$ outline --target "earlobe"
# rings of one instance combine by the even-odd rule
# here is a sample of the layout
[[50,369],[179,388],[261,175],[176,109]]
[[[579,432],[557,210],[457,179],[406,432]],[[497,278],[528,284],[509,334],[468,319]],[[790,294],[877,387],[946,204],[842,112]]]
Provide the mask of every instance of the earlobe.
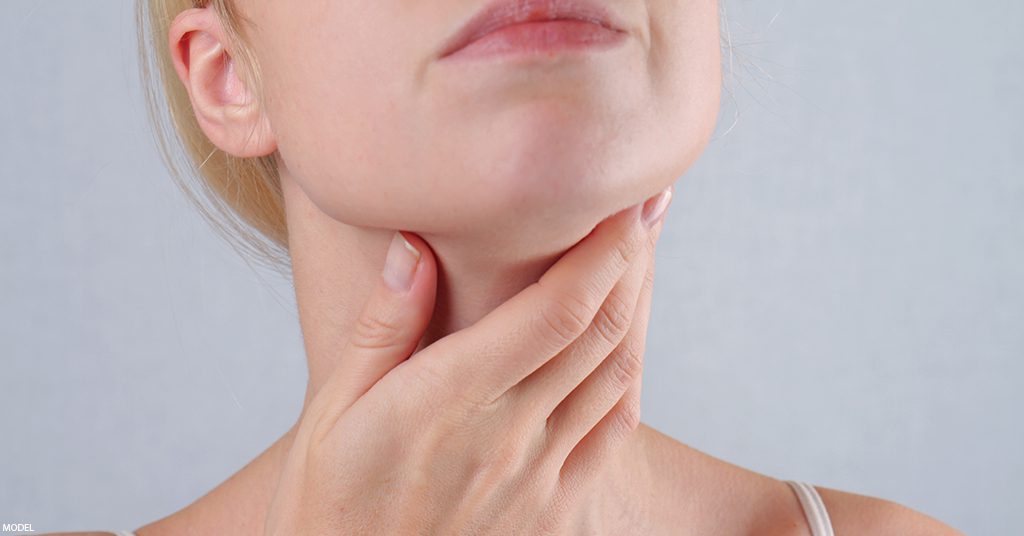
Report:
[[225,33],[216,13],[206,7],[184,10],[172,22],[168,36],[172,59],[180,81],[186,88],[199,125],[211,142],[224,152],[239,157],[265,156],[276,151],[276,143],[268,121],[253,95],[237,71],[236,61],[231,55]]

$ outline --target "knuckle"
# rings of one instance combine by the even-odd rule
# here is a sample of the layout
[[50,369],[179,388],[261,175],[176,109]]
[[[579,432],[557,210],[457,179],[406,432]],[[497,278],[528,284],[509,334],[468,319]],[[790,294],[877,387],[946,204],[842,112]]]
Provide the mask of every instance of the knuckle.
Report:
[[467,438],[492,437],[496,431],[507,427],[508,414],[514,409],[510,407],[510,402],[501,396],[489,402],[485,397],[467,393],[463,390],[455,389],[448,392],[438,404],[439,411],[445,418],[452,428],[452,433]]
[[624,435],[634,431],[639,427],[641,416],[641,410],[639,401],[628,398],[624,398],[618,407],[616,415],[617,427],[620,432]]
[[387,348],[396,344],[401,333],[401,327],[397,324],[380,318],[376,316],[363,314],[358,318],[353,328],[353,335],[349,341],[356,347],[371,349]]
[[488,455],[485,465],[490,473],[504,475],[511,475],[517,472],[521,464],[524,457],[524,449],[522,448],[521,441],[513,439],[507,439],[492,449]]
[[[428,354],[415,355],[413,365],[402,368],[400,373],[408,375],[408,383],[415,387],[411,392],[416,395],[425,396],[441,397],[451,392],[457,392],[452,385],[452,377],[448,361]],[[409,364],[408,360],[402,364]]]
[[559,343],[564,343],[574,340],[584,331],[589,321],[589,307],[587,303],[570,292],[556,292],[555,296],[547,301],[547,305],[540,309],[541,317],[548,331],[556,337]]
[[605,302],[599,310],[594,322],[595,330],[607,343],[613,346],[619,343],[627,331],[631,323],[632,307],[622,297],[618,292],[613,291],[608,296]]
[[612,366],[612,378],[615,383],[615,387],[621,391],[627,388],[640,374],[642,370],[643,351],[640,344],[632,340],[622,342],[624,346],[620,347],[620,351],[614,356]]
[[395,406],[412,414],[421,416],[429,420],[443,411],[449,410],[454,404],[450,401],[459,399],[462,392],[454,386],[443,370],[438,370],[440,365],[425,362],[421,360],[418,367],[414,370],[405,370],[402,382],[404,388],[402,402]]
[[640,247],[643,241],[638,233],[634,232],[629,232],[625,237],[617,241],[614,247],[612,248],[614,255],[615,262],[621,267],[625,267],[632,263],[633,259]]
[[652,289],[654,284],[654,280],[655,274],[653,264],[644,272],[643,290],[649,293]]

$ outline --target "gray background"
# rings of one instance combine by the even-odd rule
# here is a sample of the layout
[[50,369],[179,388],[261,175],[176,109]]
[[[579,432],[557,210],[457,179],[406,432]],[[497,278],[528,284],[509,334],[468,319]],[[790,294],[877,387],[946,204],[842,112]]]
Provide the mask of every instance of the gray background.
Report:
[[[1013,1],[730,2],[727,28],[734,46],[718,132],[701,160],[682,179],[661,243],[643,395],[644,422],[696,448],[755,471],[894,500],[944,520],[972,535],[1019,532],[1024,443],[1020,414],[1024,348],[1024,112],[1024,3]],[[151,143],[137,80],[130,2],[5,1],[0,24],[0,395],[0,522],[32,522],[37,530],[129,528],[171,513],[225,479],[281,434],[298,414],[304,387],[304,360],[291,286],[272,273],[248,265],[215,236],[175,188]]]

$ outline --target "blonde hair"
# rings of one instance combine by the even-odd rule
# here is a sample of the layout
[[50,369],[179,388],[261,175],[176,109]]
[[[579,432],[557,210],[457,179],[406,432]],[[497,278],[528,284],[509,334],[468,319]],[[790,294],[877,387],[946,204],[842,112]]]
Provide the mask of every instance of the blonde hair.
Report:
[[190,8],[209,6],[220,16],[237,71],[262,108],[265,102],[259,85],[259,67],[248,43],[245,24],[252,24],[239,13],[231,0],[136,0],[135,11],[138,39],[140,74],[149,117],[160,154],[176,184],[218,234],[243,257],[287,275],[290,269],[285,213],[275,155],[241,158],[222,152],[209,140],[198,124],[186,89],[177,76],[167,41],[171,23],[178,14]]

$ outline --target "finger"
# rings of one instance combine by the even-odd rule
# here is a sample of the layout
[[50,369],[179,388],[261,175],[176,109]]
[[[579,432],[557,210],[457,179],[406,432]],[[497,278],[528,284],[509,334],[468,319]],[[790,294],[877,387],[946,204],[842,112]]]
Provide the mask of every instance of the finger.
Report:
[[548,420],[548,449],[555,460],[564,460],[561,473],[563,485],[568,486],[567,491],[578,491],[589,475],[594,474],[639,424],[643,358],[646,345],[646,333],[649,322],[655,264],[654,249],[663,224],[659,224],[650,246],[650,255],[634,318],[626,336],[612,354],[565,399]]
[[429,246],[417,235],[395,232],[389,247],[382,275],[353,326],[333,372],[321,389],[322,396],[318,395],[333,413],[340,415],[386,374],[408,358],[415,349],[425,330],[433,310],[436,290],[436,264]]
[[[579,337],[593,320],[600,306],[642,247],[650,231],[641,220],[641,206],[634,205],[617,213],[598,224],[590,234],[566,253],[539,280],[505,302],[476,323],[437,342],[443,349],[440,358],[427,360],[426,365],[440,368],[440,374],[462,380],[463,393],[468,397],[483,402],[492,402]],[[645,206],[654,207],[667,196],[663,193],[647,201]]]
[[632,263],[626,273],[617,283],[584,333],[561,352],[510,389],[506,394],[515,400],[511,406],[529,408],[536,421],[546,421],[563,400],[595,370],[622,341],[634,319],[640,293],[649,264],[648,255],[639,255]]

